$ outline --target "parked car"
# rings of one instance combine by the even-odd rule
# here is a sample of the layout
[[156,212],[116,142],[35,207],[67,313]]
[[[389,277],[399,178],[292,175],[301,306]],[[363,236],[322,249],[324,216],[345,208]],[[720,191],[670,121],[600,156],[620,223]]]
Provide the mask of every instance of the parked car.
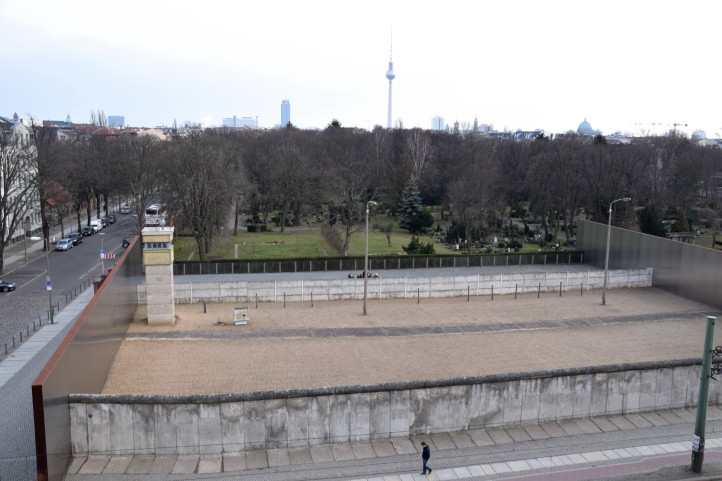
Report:
[[70,250],[73,246],[73,242],[72,240],[68,238],[63,238],[65,239],[58,240],[55,244],[55,250],[58,251],[66,251]]
[[105,225],[110,225],[115,223],[116,221],[116,220],[115,216],[111,215],[104,217],[101,219]]
[[[348,278],[364,278],[366,273],[367,272],[363,271],[359,273],[350,273],[348,274]],[[370,278],[378,278],[381,276],[377,273],[369,271],[367,277]]]
[[84,237],[92,236],[95,232],[95,231],[92,227],[88,226],[85,227],[84,226],[80,232],[80,234]]
[[10,292],[15,290],[16,289],[16,285],[15,283],[10,281],[0,280],[0,292]]
[[97,219],[90,222],[90,226],[93,230],[93,233],[96,233],[100,231],[104,227],[103,223],[101,219]]
[[75,232],[77,233],[72,233],[67,236],[68,239],[72,240],[73,244],[73,246],[77,246],[83,242],[83,235],[80,233]]

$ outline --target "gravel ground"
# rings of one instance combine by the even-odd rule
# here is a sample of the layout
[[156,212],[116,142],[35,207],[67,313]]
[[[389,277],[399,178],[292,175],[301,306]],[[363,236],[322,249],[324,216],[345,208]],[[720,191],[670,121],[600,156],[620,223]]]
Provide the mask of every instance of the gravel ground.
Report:
[[[229,340],[187,339],[128,339],[122,344],[103,392],[119,394],[180,394],[242,392],[421,380],[632,362],[698,357],[704,334],[704,323],[702,319],[641,321],[603,326],[562,328],[536,331],[472,332],[384,337],[334,337],[308,338],[279,336]],[[655,289],[611,290],[607,308],[600,307],[598,296],[513,299],[513,295],[493,302],[488,300],[471,303],[442,299],[419,305],[402,301],[384,301],[370,306],[372,314],[365,318],[358,314],[359,302],[335,302],[324,307],[288,309],[264,306],[268,313],[266,318],[254,317],[255,310],[251,311],[252,326],[373,326],[389,324],[422,326],[430,324],[468,322],[496,323],[555,319],[634,315],[665,312],[686,312],[713,309]],[[162,332],[167,326],[152,328],[134,324],[132,332]],[[181,320],[178,329],[194,328],[192,323]]]
[[422,299],[420,305],[413,299],[370,300],[368,306],[368,316],[361,315],[361,301],[316,301],[312,309],[310,303],[288,303],[285,309],[282,304],[260,303],[258,308],[248,305],[251,322],[242,328],[229,326],[213,326],[218,321],[230,322],[233,318],[233,307],[246,305],[242,303],[207,304],[207,313],[203,313],[203,304],[184,304],[176,306],[177,323],[173,326],[149,326],[141,322],[132,324],[129,333],[207,330],[235,331],[239,329],[250,332],[271,329],[446,325],[477,323],[488,324],[587,318],[600,318],[661,313],[676,313],[712,311],[711,307],[653,288],[638,289],[621,289],[608,292],[608,306],[600,305],[600,291],[586,291],[584,297],[577,291],[568,291],[563,298],[554,293],[545,293],[540,300],[533,294],[520,295],[515,301],[513,295],[499,296],[492,302],[488,296],[472,297],[467,304],[466,297]]
[[225,341],[190,340],[127,340],[121,345],[103,392],[117,394],[201,394],[277,390],[437,379],[633,362],[656,361],[699,356],[704,336],[704,323],[695,321],[661,321],[654,323],[653,331],[646,323],[595,328],[491,333],[469,333],[385,338],[293,338]]

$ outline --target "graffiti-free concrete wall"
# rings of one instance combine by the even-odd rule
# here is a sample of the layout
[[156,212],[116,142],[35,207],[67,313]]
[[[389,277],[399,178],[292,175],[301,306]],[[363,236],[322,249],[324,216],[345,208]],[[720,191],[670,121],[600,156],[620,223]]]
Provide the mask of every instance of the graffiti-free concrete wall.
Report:
[[[685,243],[612,226],[610,249],[610,267],[617,269],[632,269],[644,267],[654,268],[654,285],[672,292],[678,295],[722,309],[722,297],[719,293],[722,288],[722,251]],[[585,251],[585,261],[603,268],[605,256],[607,225],[589,221],[580,221],[578,233],[578,245]]]
[[[563,291],[601,288],[603,284],[603,271],[591,270],[578,272],[543,272],[496,274],[446,277],[373,278],[368,280],[368,294],[370,298],[450,297],[472,295],[491,295],[492,291],[497,295],[519,293],[558,291],[561,287]],[[285,297],[288,302],[309,301],[312,295],[317,300],[361,299],[363,295],[363,279],[337,279],[333,280],[300,280],[198,283],[176,283],[175,288],[176,303],[238,301],[253,302],[256,298],[261,302],[281,302]],[[652,287],[653,269],[610,270],[608,279],[610,288],[635,287]],[[138,288],[139,303],[144,304],[146,299],[145,286],[141,284]]]
[[[255,448],[295,447],[481,428],[594,416],[630,413],[695,405],[700,373],[699,360],[689,359],[662,363],[645,363],[451,380],[440,382],[420,382],[375,386],[352,386],[301,391],[226,395],[170,397],[158,396],[71,395],[71,428],[74,454],[116,454],[223,453]],[[714,382],[709,402],[717,403],[720,395],[718,384]]]

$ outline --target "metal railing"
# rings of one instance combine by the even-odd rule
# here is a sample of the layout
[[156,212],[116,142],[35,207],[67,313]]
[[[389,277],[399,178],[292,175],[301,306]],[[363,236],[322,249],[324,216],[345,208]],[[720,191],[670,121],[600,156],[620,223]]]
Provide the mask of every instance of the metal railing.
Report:
[[[452,255],[369,256],[369,270],[386,270],[475,267],[497,266],[584,264],[584,251],[572,250],[574,251],[550,251],[519,253],[506,253],[463,255]],[[174,275],[247,274],[334,271],[363,271],[364,256],[350,257],[301,258],[293,259],[229,260],[199,261],[175,261],[174,266]]]

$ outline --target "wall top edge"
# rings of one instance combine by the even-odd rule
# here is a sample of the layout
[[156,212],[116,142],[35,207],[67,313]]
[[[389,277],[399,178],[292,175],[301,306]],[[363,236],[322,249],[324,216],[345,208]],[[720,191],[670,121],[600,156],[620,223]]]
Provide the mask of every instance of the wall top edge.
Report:
[[651,370],[701,365],[701,357],[671,360],[613,364],[537,371],[430,380],[396,382],[368,385],[351,385],[277,391],[261,391],[245,393],[222,393],[189,395],[121,394],[69,394],[69,403],[100,404],[198,404],[270,400],[335,395],[361,394],[374,392],[395,391],[445,387],[539,379],[580,375],[587,375],[628,371]]

